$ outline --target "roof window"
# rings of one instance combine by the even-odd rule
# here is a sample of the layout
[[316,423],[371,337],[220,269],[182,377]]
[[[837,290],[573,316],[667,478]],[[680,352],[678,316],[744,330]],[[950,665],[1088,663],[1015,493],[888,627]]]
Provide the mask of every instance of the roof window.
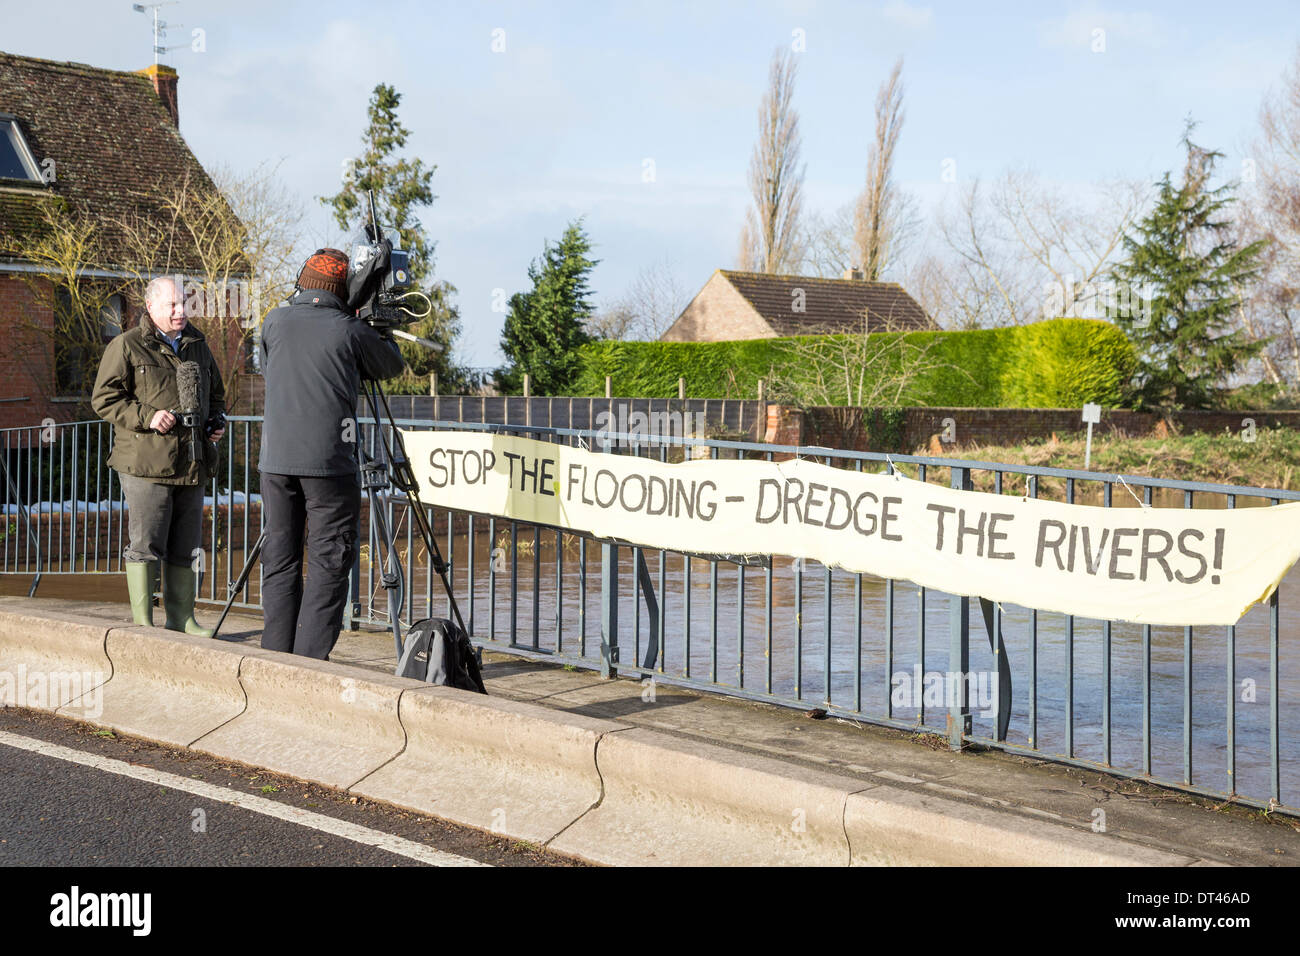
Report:
[[21,182],[42,183],[43,178],[35,159],[18,125],[16,118],[8,114],[0,113],[0,181],[13,180]]

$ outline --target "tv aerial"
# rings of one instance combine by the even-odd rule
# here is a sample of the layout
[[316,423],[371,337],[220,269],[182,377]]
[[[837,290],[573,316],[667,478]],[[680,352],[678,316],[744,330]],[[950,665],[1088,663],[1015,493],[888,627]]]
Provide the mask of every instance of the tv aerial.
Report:
[[189,46],[189,44],[180,44],[173,46],[166,46],[167,28],[170,26],[174,28],[184,26],[178,23],[169,23],[159,17],[161,7],[179,4],[180,0],[160,0],[149,4],[135,3],[131,4],[133,11],[152,16],[154,64],[158,65],[160,56],[174,50],[181,49]]

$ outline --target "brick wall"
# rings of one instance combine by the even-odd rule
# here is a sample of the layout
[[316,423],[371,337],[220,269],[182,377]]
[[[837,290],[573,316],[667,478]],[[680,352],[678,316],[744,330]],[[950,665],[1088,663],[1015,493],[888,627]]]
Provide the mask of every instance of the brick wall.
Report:
[[77,403],[54,402],[53,350],[48,335],[54,324],[53,311],[42,305],[23,276],[0,272],[0,356],[0,428],[35,426],[48,417],[60,422],[73,420],[86,409]]

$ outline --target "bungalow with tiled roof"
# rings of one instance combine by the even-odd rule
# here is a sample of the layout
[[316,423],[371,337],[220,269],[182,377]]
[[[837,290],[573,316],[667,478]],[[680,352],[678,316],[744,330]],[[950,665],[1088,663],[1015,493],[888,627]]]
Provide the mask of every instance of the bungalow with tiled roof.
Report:
[[836,279],[717,270],[677,319],[662,335],[660,341],[689,341],[704,342],[850,332],[935,329],[935,325],[922,308],[898,283],[864,281],[855,273]]
[[[8,346],[23,338],[24,331],[44,331],[45,354],[11,347],[0,350],[0,427],[35,425],[48,418],[61,422],[86,411],[80,404],[91,389],[83,374],[69,376],[54,357],[55,316],[43,277],[52,274],[49,262],[34,261],[29,254],[42,235],[52,235],[47,214],[52,209],[95,228],[97,259],[78,271],[85,282],[116,283],[146,275],[201,272],[201,257],[159,203],[160,189],[185,181],[213,190],[211,180],[178,132],[177,73],[159,64],[135,73],[0,53],[0,339]],[[121,224],[154,222],[169,239],[151,271],[142,272]],[[129,324],[141,307],[124,293],[110,297],[98,316],[104,342]]]

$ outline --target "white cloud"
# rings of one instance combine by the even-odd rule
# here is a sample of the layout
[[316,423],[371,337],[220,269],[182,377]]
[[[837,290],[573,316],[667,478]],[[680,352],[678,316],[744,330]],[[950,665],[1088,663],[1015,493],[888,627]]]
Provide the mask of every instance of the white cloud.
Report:
[[1169,25],[1153,14],[1142,11],[1116,11],[1104,10],[1094,3],[1089,3],[1062,17],[1042,22],[1039,33],[1042,46],[1072,48],[1089,50],[1097,37],[1096,31],[1103,30],[1106,44],[1122,43],[1129,46],[1159,47],[1165,43],[1172,29]]
[[881,9],[881,14],[885,19],[898,26],[913,30],[923,30],[929,28],[933,20],[933,10],[929,6],[921,7],[910,4],[902,0],[891,0]]

